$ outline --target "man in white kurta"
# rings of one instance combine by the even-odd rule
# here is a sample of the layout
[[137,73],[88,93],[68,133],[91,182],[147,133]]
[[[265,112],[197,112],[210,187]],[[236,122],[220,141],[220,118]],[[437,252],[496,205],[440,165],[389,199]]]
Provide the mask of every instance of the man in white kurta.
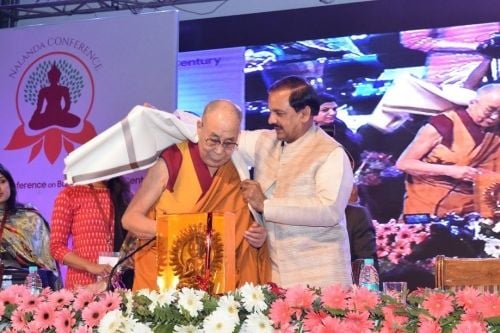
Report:
[[240,135],[239,150],[248,164],[255,167],[254,180],[247,180],[242,182],[243,195],[252,207],[263,215],[268,234],[272,266],[272,280],[280,286],[287,287],[297,284],[307,284],[317,287],[322,287],[335,283],[346,285],[352,285],[349,247],[345,217],[345,210],[352,188],[353,174],[347,155],[339,144],[321,129],[313,125],[313,116],[318,113],[319,106],[313,88],[300,78],[288,77],[275,83],[269,90],[269,104],[270,114],[268,122],[275,127],[275,130],[244,132]]

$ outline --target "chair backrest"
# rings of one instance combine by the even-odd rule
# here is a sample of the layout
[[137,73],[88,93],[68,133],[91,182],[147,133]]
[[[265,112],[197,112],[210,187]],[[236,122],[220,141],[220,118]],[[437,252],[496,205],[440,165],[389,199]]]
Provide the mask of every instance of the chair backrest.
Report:
[[437,288],[446,289],[459,290],[469,286],[477,288],[483,291],[492,292],[500,292],[500,259],[494,258],[448,258],[439,254],[436,258],[435,280]]

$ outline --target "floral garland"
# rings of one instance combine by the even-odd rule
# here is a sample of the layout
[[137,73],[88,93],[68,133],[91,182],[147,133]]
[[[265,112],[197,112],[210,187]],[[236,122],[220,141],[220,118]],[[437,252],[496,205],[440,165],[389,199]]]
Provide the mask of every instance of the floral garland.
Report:
[[420,289],[409,295],[407,303],[401,304],[392,295],[373,292],[363,288],[334,285],[322,289],[298,286],[284,290],[272,285],[258,286],[247,284],[234,292],[219,296],[212,296],[203,291],[186,288],[161,293],[144,290],[134,293],[128,290],[122,290],[95,294],[84,289],[73,292],[68,290],[50,291],[46,288],[40,296],[31,295],[24,286],[14,285],[0,292],[0,330],[7,333],[14,332],[86,332],[116,333],[123,332],[173,332],[178,333],[221,332],[250,332],[254,333],[289,332],[389,332],[449,332],[453,333],[496,332],[500,331],[500,295],[480,292],[470,287],[458,292],[425,289]]

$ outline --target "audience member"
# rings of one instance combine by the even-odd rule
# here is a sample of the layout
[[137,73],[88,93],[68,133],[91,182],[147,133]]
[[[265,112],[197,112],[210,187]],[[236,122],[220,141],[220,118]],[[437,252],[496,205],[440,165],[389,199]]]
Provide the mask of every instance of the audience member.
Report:
[[337,117],[337,110],[338,106],[333,96],[324,93],[319,95],[320,101],[319,113],[313,117],[315,124],[319,126],[339,143],[342,145],[354,163],[355,170],[360,164],[361,149],[360,144],[361,138],[350,130],[345,123],[345,122]]
[[[202,118],[197,125],[199,140],[197,144],[188,141],[184,141],[168,148],[161,153],[161,157],[149,171],[127,210],[123,218],[123,226],[144,240],[156,236],[157,227],[156,216],[166,214],[193,213],[197,212],[228,211],[235,213],[237,222],[235,238],[236,258],[236,285],[240,286],[247,282],[258,284],[269,282],[266,236],[266,230],[253,219],[250,211],[240,192],[240,178],[231,157],[237,145],[242,115],[238,107],[229,101],[215,99],[206,106]],[[148,288],[157,290],[157,251],[155,243],[135,254],[135,268],[134,289]]]
[[10,172],[0,163],[0,214],[1,218],[0,237],[0,255],[5,269],[5,273],[13,276],[13,283],[22,283],[27,273],[28,266],[36,266],[40,269],[52,272],[52,274],[45,274],[44,271],[41,275],[45,286],[49,285],[53,288],[58,288],[60,284],[58,281],[59,275],[57,264],[50,254],[49,245],[50,233],[48,224],[37,210],[17,202],[17,192],[14,180]]
[[421,128],[416,137],[399,158],[397,162],[397,167],[408,174],[406,184],[406,196],[403,209],[405,214],[422,213],[432,213],[441,215],[452,211],[459,214],[464,214],[474,210],[473,193],[473,183],[477,174],[487,170],[498,173],[500,166],[500,157],[499,150],[500,146],[499,129],[500,97],[500,84],[490,84],[478,89],[476,98],[472,100],[466,109],[459,109],[446,112],[432,118],[428,124]]
[[[128,183],[120,176],[106,181],[93,183],[88,185],[69,186],[62,190],[56,198],[52,215],[52,234],[50,242],[50,250],[54,258],[61,263],[68,265],[65,287],[71,289],[92,284],[98,281],[98,278],[106,278],[112,268],[109,264],[98,264],[99,254],[119,251],[126,234],[121,224],[121,218],[130,200],[131,196]],[[68,243],[71,237],[73,246]]]
[[241,133],[238,149],[250,165],[255,167],[255,180],[244,180],[241,185],[244,197],[255,210],[262,213],[269,236],[269,240],[272,270],[272,281],[285,288],[295,284],[307,284],[319,287],[337,283],[350,286],[352,282],[348,238],[345,219],[345,208],[352,190],[353,176],[348,157],[340,145],[313,123],[313,116],[317,114],[319,109],[319,101],[313,88],[304,79],[293,76],[276,81],[270,88],[268,101],[270,112],[268,121],[275,129]]

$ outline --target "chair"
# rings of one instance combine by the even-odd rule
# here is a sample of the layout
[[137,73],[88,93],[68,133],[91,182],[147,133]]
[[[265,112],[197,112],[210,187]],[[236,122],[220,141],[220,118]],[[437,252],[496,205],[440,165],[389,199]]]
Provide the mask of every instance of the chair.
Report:
[[448,258],[439,254],[436,258],[435,279],[437,288],[446,289],[459,290],[469,286],[479,289],[486,292],[500,292],[500,259],[494,258]]

